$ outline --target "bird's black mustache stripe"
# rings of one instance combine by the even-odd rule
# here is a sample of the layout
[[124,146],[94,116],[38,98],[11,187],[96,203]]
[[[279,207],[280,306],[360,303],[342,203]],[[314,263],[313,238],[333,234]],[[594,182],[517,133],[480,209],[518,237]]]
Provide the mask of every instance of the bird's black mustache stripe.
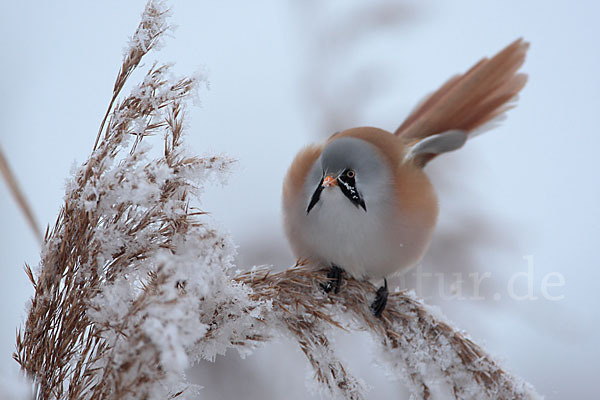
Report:
[[[339,188],[346,197],[357,207],[362,207],[366,213],[367,210],[365,202],[364,201],[356,188],[355,179],[343,175],[337,178]],[[324,175],[320,181],[315,191],[312,196],[309,204],[307,210],[307,215],[316,204],[317,204],[320,199],[320,195],[324,189],[323,183],[324,179]]]
[[338,178],[338,185],[342,191],[343,194],[357,207],[362,207],[366,213],[367,210],[365,203],[357,189],[354,177],[349,178],[345,173]]
[[313,207],[317,204],[320,198],[321,192],[322,192],[324,188],[323,183],[324,179],[324,175],[320,181],[316,189],[311,198],[311,200],[308,206],[307,211],[307,215]]

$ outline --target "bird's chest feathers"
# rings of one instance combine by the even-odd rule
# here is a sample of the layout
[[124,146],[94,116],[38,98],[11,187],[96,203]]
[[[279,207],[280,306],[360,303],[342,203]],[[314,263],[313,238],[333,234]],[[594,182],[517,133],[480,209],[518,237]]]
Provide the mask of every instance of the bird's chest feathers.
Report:
[[[338,242],[347,242],[354,238],[358,238],[364,236],[366,231],[373,231],[376,227],[377,223],[374,221],[375,213],[367,213],[361,208],[357,207],[337,188],[323,190],[319,204],[314,211],[314,215],[308,215],[309,223],[313,229],[321,234],[318,236],[326,237],[330,240]],[[351,243],[344,243],[349,246]]]
[[342,192],[339,188],[328,188],[321,193],[321,198],[317,206],[307,215],[307,238],[312,248],[316,250],[320,258],[336,264],[345,269],[353,275],[360,276],[365,266],[370,263],[377,263],[381,257],[389,257],[388,251],[390,239],[386,221],[379,207],[371,207],[367,201],[367,211],[366,211],[352,203]]

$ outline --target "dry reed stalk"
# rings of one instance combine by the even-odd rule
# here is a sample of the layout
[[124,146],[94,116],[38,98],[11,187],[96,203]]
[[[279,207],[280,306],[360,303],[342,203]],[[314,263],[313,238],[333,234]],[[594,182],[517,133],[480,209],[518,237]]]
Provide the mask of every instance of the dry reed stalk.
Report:
[[8,186],[10,191],[24,215],[29,225],[37,240],[41,243],[42,239],[41,229],[29,204],[18,183],[18,181],[9,165],[8,161],[1,146],[0,147],[0,172]]
[[[185,370],[191,361],[214,358],[231,347],[246,352],[278,335],[295,338],[315,372],[315,377],[329,397],[359,399],[366,397],[360,381],[352,375],[336,356],[329,339],[331,329],[368,330],[382,346],[382,358],[395,376],[404,380],[414,396],[425,398],[444,389],[456,398],[524,399],[537,398],[532,388],[504,370],[478,346],[411,295],[404,292],[391,295],[382,319],[374,318],[368,306],[376,290],[370,283],[345,279],[339,294],[325,295],[319,287],[327,278],[322,270],[300,265],[279,273],[258,269],[232,277],[234,246],[228,237],[213,229],[200,212],[188,206],[211,176],[223,177],[232,161],[221,157],[200,158],[187,155],[182,138],[183,103],[196,83],[191,77],[173,81],[165,79],[169,66],[151,66],[142,82],[117,104],[114,95],[103,125],[107,127],[89,159],[78,170],[67,187],[66,198],[53,229],[46,234],[38,271],[26,270],[35,289],[24,328],[18,332],[15,358],[33,382],[36,399],[155,399],[195,396],[194,388],[186,383]],[[149,1],[135,36],[150,38],[150,42],[127,53],[114,90],[118,94],[130,72],[166,29],[162,4]],[[159,157],[150,159],[148,143],[142,139],[151,133],[164,135],[164,153]]]

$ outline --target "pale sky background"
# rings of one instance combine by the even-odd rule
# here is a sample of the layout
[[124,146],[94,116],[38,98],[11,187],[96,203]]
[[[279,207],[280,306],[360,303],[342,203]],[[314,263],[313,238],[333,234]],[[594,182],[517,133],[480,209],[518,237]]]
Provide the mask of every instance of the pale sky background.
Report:
[[[417,101],[453,74],[464,71],[483,56],[490,56],[521,35],[532,44],[523,69],[531,78],[516,107],[501,126],[469,142],[464,149],[438,158],[427,168],[440,192],[440,229],[431,246],[432,255],[423,261],[422,271],[444,271],[439,261],[469,248],[469,262],[479,273],[490,272],[491,278],[482,287],[486,300],[445,299],[422,290],[447,316],[549,399],[595,398],[600,367],[599,329],[600,283],[600,199],[597,114],[600,110],[599,2],[589,1],[403,1],[271,1],[173,2],[173,23],[179,27],[155,58],[175,63],[177,73],[191,73],[204,65],[209,71],[210,91],[200,90],[200,105],[189,108],[187,141],[197,153],[225,153],[240,161],[228,187],[210,187],[202,204],[222,228],[229,230],[240,247],[240,269],[259,262],[284,267],[292,261],[280,224],[280,187],[286,169],[301,146],[340,129],[369,124],[393,131]],[[0,15],[0,143],[42,225],[54,222],[64,194],[64,183],[72,166],[86,160],[108,102],[127,38],[135,31],[145,0],[98,2],[4,1]],[[39,260],[39,247],[3,182],[0,186],[0,377],[17,371],[11,357],[16,329],[25,317],[26,303],[33,292],[22,269],[25,262],[34,267]],[[207,387],[206,398],[216,393],[239,396],[228,383],[245,376],[251,386],[244,394],[249,398],[273,397],[306,398],[304,386],[308,368],[292,342],[269,345],[244,361],[234,354],[196,371],[197,380]],[[338,339],[354,373],[373,385],[372,399],[397,392],[399,385],[386,382],[382,370],[371,367],[368,338],[358,335]],[[339,27],[368,4],[388,4],[398,22],[348,41]],[[528,272],[527,256],[533,256],[532,286],[537,300],[511,300],[508,289],[511,277],[515,277],[517,295],[528,291],[524,276],[514,275]],[[544,277],[553,272],[564,276],[564,286],[549,288],[549,295],[563,297],[556,302],[544,298],[541,290]],[[330,122],[322,115],[324,104],[341,113]],[[251,387],[271,384],[270,392]],[[327,95],[326,100],[315,98],[315,92]],[[365,341],[367,350],[354,351]]]

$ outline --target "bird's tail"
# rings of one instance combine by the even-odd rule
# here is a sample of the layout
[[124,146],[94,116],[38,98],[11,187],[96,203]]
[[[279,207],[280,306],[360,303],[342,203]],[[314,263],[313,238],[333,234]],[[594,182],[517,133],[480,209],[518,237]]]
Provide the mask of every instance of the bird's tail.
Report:
[[432,135],[451,130],[460,130],[470,133],[500,116],[515,105],[510,101],[515,98],[527,81],[527,75],[517,72],[524,62],[529,44],[519,38],[490,59],[485,58],[480,61],[464,74],[455,76],[449,80],[420,104],[415,109],[394,133],[410,142],[417,141]]

